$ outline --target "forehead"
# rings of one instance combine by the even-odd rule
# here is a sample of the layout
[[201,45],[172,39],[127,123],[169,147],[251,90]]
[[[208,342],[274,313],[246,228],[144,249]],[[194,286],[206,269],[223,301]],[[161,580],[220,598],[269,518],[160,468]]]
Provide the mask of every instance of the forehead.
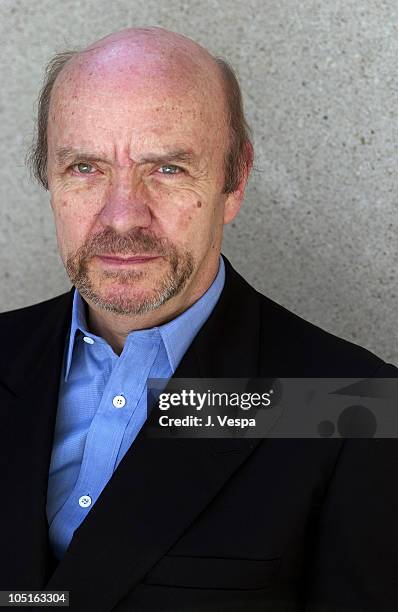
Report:
[[90,145],[93,138],[109,144],[120,144],[127,147],[134,143],[152,146],[160,139],[170,139],[172,146],[208,147],[225,135],[226,119],[224,94],[220,80],[213,67],[202,65],[187,55],[160,54],[153,51],[131,53],[118,49],[112,49],[106,54],[84,53],[68,66],[56,82],[51,99],[49,122],[49,139],[74,141],[66,144]]

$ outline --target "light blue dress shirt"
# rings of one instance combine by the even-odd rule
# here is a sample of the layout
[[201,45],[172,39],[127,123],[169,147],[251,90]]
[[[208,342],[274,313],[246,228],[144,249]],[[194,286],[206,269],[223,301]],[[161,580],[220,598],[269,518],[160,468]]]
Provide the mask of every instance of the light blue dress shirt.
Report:
[[66,343],[48,484],[47,509],[50,542],[55,556],[60,560],[69,545],[75,531],[85,518],[138,434],[146,419],[146,385],[148,378],[159,378],[170,379],[193,339],[209,316],[221,294],[225,279],[225,267],[221,256],[218,274],[206,293],[188,309],[171,321],[163,325],[149,329],[133,331],[127,336],[122,353],[118,356],[104,339],[87,331],[84,302],[75,288],[69,342]]

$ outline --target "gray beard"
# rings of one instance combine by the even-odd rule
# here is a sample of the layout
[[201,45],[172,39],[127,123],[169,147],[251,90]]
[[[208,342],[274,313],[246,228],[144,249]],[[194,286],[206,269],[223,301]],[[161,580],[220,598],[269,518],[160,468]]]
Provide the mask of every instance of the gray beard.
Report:
[[[81,295],[93,304],[106,311],[123,315],[141,315],[155,310],[180,293],[193,273],[194,269],[194,262],[192,254],[188,251],[181,253],[166,240],[156,239],[149,235],[142,234],[142,230],[131,232],[128,237],[116,235],[108,229],[96,236],[67,259],[65,266],[72,284],[77,288]],[[136,254],[161,255],[169,264],[169,271],[158,282],[149,295],[140,298],[136,296],[129,296],[127,290],[108,298],[100,291],[101,276],[105,279],[114,279],[120,285],[134,288],[134,284],[145,276],[145,271],[129,270],[114,271],[108,270],[103,271],[96,282],[91,278],[88,263],[93,256],[102,254],[134,256]]]

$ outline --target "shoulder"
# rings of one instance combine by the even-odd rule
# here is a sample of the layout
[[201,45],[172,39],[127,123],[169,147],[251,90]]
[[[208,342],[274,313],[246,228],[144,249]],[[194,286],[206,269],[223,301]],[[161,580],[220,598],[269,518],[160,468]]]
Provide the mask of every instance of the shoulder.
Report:
[[292,372],[291,376],[318,376],[328,377],[376,375],[383,376],[382,369],[384,361],[370,351],[362,347],[329,332],[295,314],[257,291],[260,307],[261,344],[262,343],[264,359],[271,359],[281,367]]
[[29,325],[33,322],[39,322],[56,311],[67,308],[72,298],[72,291],[70,291],[60,295],[35,304],[12,310],[0,313],[0,329],[5,329],[10,325]]
[[[259,336],[260,369],[264,374],[271,371],[276,377],[329,377],[396,376],[398,372],[392,365],[386,370],[386,363],[370,351],[349,341],[335,335],[306,320],[257,291],[238,273],[224,257],[226,264],[226,291],[229,297],[228,303],[241,327],[235,326],[236,334],[241,338],[245,335]],[[228,320],[234,321],[231,315]]]
[[64,332],[69,323],[73,296],[73,290],[63,294],[33,305],[5,312],[0,314],[0,359],[4,366],[9,361],[24,353],[29,353],[35,349],[39,356],[44,343],[59,334]]

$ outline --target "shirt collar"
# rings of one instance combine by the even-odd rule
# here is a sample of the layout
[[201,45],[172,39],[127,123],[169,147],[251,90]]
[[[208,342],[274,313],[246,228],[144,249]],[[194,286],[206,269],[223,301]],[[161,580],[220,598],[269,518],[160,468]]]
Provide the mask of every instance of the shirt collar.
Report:
[[225,266],[222,256],[220,256],[218,272],[213,282],[206,292],[189,308],[174,319],[163,325],[158,327],[166,349],[171,367],[174,373],[182,358],[191,343],[211,313],[219,298],[225,283]]
[[65,383],[67,380],[69,375],[73,354],[73,350],[75,343],[75,338],[79,331],[85,336],[90,337],[90,333],[87,331],[87,327],[85,309],[85,303],[75,287],[72,308],[72,316],[70,333],[67,352],[65,375]]
[[[213,282],[206,292],[189,308],[174,319],[165,324],[151,329],[157,330],[161,335],[171,368],[174,373],[187,349],[198,332],[209,316],[219,298],[225,283],[225,266],[222,256],[220,256],[218,272]],[[86,337],[95,336],[87,330],[85,303],[75,287],[73,299],[71,327],[67,348],[65,376],[65,383],[68,378],[72,362],[76,336],[79,331]]]

